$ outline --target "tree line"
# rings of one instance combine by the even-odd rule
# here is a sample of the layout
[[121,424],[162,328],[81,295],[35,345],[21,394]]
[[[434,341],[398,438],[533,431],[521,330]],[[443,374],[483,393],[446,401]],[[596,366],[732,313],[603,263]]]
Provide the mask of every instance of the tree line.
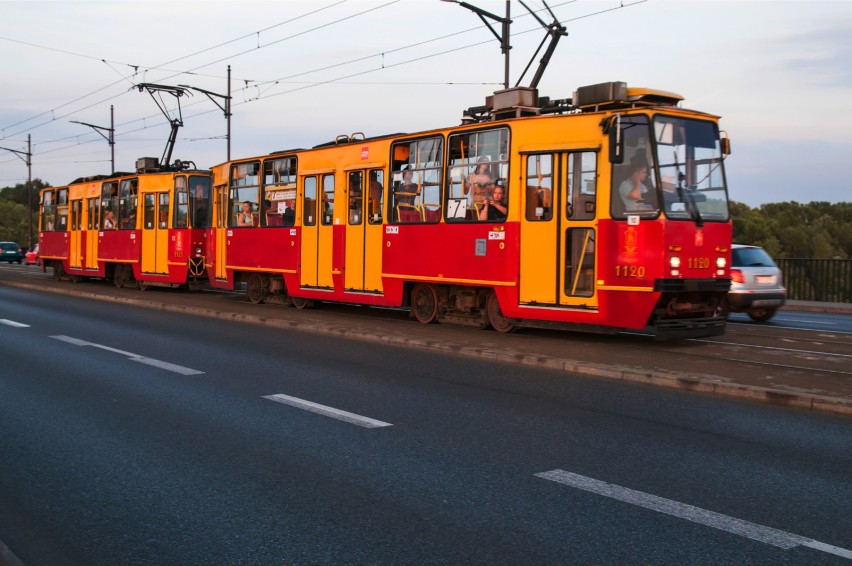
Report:
[[[734,242],[763,246],[773,258],[852,259],[852,202],[831,203],[825,202],[813,202],[805,204],[796,202],[768,203],[754,209],[743,203],[731,201]],[[26,246],[28,225],[27,212],[28,197],[25,183],[0,189],[0,241],[17,241]],[[34,233],[37,229],[37,215],[40,189],[50,185],[40,179],[34,179],[30,214],[33,220]]]

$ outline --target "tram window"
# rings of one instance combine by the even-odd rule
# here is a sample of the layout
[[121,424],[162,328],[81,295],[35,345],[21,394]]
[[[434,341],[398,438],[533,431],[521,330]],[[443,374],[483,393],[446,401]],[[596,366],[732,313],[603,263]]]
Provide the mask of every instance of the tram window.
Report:
[[[101,229],[114,229],[116,226],[116,219],[119,200],[118,196],[119,188],[119,183],[115,181],[103,183],[101,194]],[[106,225],[107,219],[107,213],[111,213],[111,219],[112,227]]]
[[240,226],[245,227],[257,226],[259,217],[259,179],[260,161],[234,164],[231,167],[230,186],[230,205],[229,226],[236,227]]
[[211,226],[211,216],[212,206],[211,201],[212,193],[210,188],[211,180],[209,176],[191,176],[188,181],[189,210],[192,216],[190,220],[193,228],[206,228]]
[[81,222],[82,200],[72,200],[70,204],[71,204],[71,230],[81,230]]
[[159,228],[163,229],[168,228],[169,197],[169,193],[165,192],[159,193],[158,204],[158,220]]
[[646,116],[628,116],[622,118],[621,125],[625,148],[624,162],[612,166],[611,213],[615,218],[625,218],[627,214],[654,217],[658,215],[658,198],[654,185],[655,181],[654,164],[651,154],[650,128]]
[[399,223],[417,223],[424,222],[431,223],[440,221],[442,212],[443,137],[432,137],[417,140],[395,143],[392,150],[393,159],[392,174],[393,189],[390,196],[393,221]]
[[568,154],[568,179],[566,195],[566,217],[576,220],[587,220],[595,218],[595,202],[597,175],[597,153],[590,151],[585,152],[574,152]]
[[565,255],[565,268],[564,291],[567,296],[582,296],[589,297],[594,294],[595,247],[595,230],[590,228],[575,228],[566,230]]
[[137,188],[138,190],[138,179],[135,178],[131,179],[122,180],[119,187],[119,228],[124,229],[136,229],[137,225],[136,219],[138,203]]
[[348,174],[348,223],[351,225],[358,225],[362,224],[363,212],[363,171],[353,171]]
[[305,177],[304,182],[304,187],[303,222],[305,226],[315,226],[317,223],[317,212],[316,208],[317,198],[317,180],[315,176]]
[[41,220],[40,221],[41,231],[53,231],[55,228],[55,217],[56,213],[55,200],[55,190],[47,190],[42,193]]
[[186,177],[182,176],[175,177],[174,198],[175,205],[174,210],[173,226],[176,228],[186,228],[188,215],[189,203],[188,193],[186,183]]
[[99,221],[100,199],[96,197],[96,198],[87,199],[88,206],[87,215],[87,229],[97,231],[100,226]]
[[271,159],[264,162],[263,167],[264,173],[263,200],[263,211],[261,222],[263,226],[278,227],[294,226],[295,222],[296,176],[296,165],[297,161],[295,156]]
[[56,229],[60,231],[65,231],[67,228],[68,204],[68,189],[59,189],[57,192],[56,206],[57,210]]
[[550,221],[553,217],[553,208],[552,204],[554,175],[554,156],[550,154],[537,154],[526,156],[526,195],[525,216],[527,221]]
[[[447,165],[447,220],[451,222],[476,221],[498,221],[505,218],[509,198],[508,169],[509,132],[505,126],[500,128],[455,134],[449,137],[449,157]],[[500,203],[493,199],[494,192],[497,187],[502,187],[502,198]],[[496,196],[500,196],[500,190]]]
[[322,175],[322,201],[321,224],[326,225],[332,225],[334,221],[334,202],[335,178],[333,174]]
[[369,171],[369,209],[369,213],[368,220],[370,224],[381,224],[383,211],[384,179],[384,171],[380,169],[374,169]]

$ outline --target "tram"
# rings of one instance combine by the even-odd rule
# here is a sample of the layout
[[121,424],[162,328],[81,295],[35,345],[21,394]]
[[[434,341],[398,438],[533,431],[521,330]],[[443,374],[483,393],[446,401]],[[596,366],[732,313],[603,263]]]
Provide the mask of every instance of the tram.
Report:
[[496,92],[481,106],[468,109],[460,126],[415,133],[366,138],[363,134],[345,135],[321,146],[233,160],[213,167],[213,220],[203,253],[206,275],[213,288],[234,289],[244,286],[250,302],[283,302],[304,309],[319,300],[407,308],[420,323],[451,322],[506,332],[526,326],[609,332],[648,329],[659,339],[711,336],[724,333],[723,301],[730,284],[731,225],[723,160],[731,152],[728,139],[719,128],[719,117],[681,107],[681,95],[614,82],[579,88],[571,99],[540,98],[534,88],[518,87]]
[[81,178],[66,186],[44,188],[40,194],[39,223],[39,240],[43,270],[51,266],[55,278],[67,277],[73,280],[88,277],[112,280],[118,287],[133,284],[143,289],[153,285],[172,286],[192,284],[205,277],[203,252],[210,222],[211,172],[194,168],[194,163],[177,161],[171,167],[161,167],[155,158],[138,159],[136,172]]

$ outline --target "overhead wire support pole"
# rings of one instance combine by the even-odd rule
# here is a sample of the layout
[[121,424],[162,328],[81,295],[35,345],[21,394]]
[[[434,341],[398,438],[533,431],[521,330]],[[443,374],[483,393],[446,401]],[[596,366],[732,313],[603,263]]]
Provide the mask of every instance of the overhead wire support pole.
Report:
[[[477,14],[479,17],[501,44],[501,51],[504,55],[504,88],[509,89],[510,48],[510,26],[512,22],[510,18],[510,0],[506,0],[506,17],[501,17],[463,1],[453,0],[442,0],[448,2],[453,2]],[[501,23],[501,33],[498,33],[492,26],[486,18]]]
[[0,147],[0,149],[8,151],[14,154],[25,162],[28,168],[27,193],[27,209],[28,227],[27,240],[28,250],[32,248],[33,233],[32,212],[32,162],[31,135],[28,133],[27,144],[28,148],[26,152],[3,147]]
[[[115,132],[114,125],[114,108],[111,104],[110,111],[111,124],[109,128],[78,121],[70,121],[70,123],[74,123],[84,125],[92,128],[109,143],[111,151],[111,173],[115,173],[115,165],[114,148],[115,144],[114,133]],[[101,130],[108,132],[108,136],[104,135]]]
[[[196,87],[182,84],[178,86],[183,88],[195,90],[204,94],[223,111],[227,122],[227,132],[226,136],[227,146],[227,160],[230,161],[230,151],[231,111],[230,78],[231,69],[229,64],[228,69],[228,95],[224,95]],[[213,97],[221,98],[225,102],[221,103]]]
[[551,41],[540,61],[539,66],[530,84],[530,88],[537,88],[540,81],[546,68],[547,67],[561,37],[568,35],[566,28],[558,20],[548,5],[542,0],[544,5],[553,18],[553,22],[549,25],[544,23],[538,15],[525,4],[522,0],[518,0],[522,4],[547,32],[547,34],[542,40],[517,82],[515,86],[519,86],[523,77],[529,69],[533,61],[549,37]]

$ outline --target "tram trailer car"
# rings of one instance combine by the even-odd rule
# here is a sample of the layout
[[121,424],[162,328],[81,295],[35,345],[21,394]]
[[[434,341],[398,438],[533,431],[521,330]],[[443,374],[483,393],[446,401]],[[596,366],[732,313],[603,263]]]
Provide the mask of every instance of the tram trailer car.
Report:
[[179,286],[200,280],[206,282],[204,251],[209,228],[211,172],[187,169],[181,164],[173,170],[161,171],[154,158],[141,158],[137,163],[137,173],[123,173],[78,179],[67,186],[43,189],[40,196],[39,237],[43,270],[51,266],[55,278],[67,277],[73,279],[88,277],[112,280],[119,287],[132,284],[144,289],[150,286]]
[[729,150],[728,139],[720,134],[717,116],[679,108],[680,95],[649,89],[628,88],[624,83],[605,83],[577,89],[572,100],[539,99],[534,89],[518,88],[495,92],[484,107],[471,109],[463,126],[367,139],[362,135],[344,136],[321,146],[231,161],[214,167],[214,235],[206,241],[207,270],[212,286],[233,289],[244,283],[251,302],[290,302],[303,309],[318,300],[409,308],[420,323],[451,322],[510,331],[526,325],[603,332],[648,329],[661,339],[719,335],[724,332],[723,302],[730,283],[731,226],[723,161]]

